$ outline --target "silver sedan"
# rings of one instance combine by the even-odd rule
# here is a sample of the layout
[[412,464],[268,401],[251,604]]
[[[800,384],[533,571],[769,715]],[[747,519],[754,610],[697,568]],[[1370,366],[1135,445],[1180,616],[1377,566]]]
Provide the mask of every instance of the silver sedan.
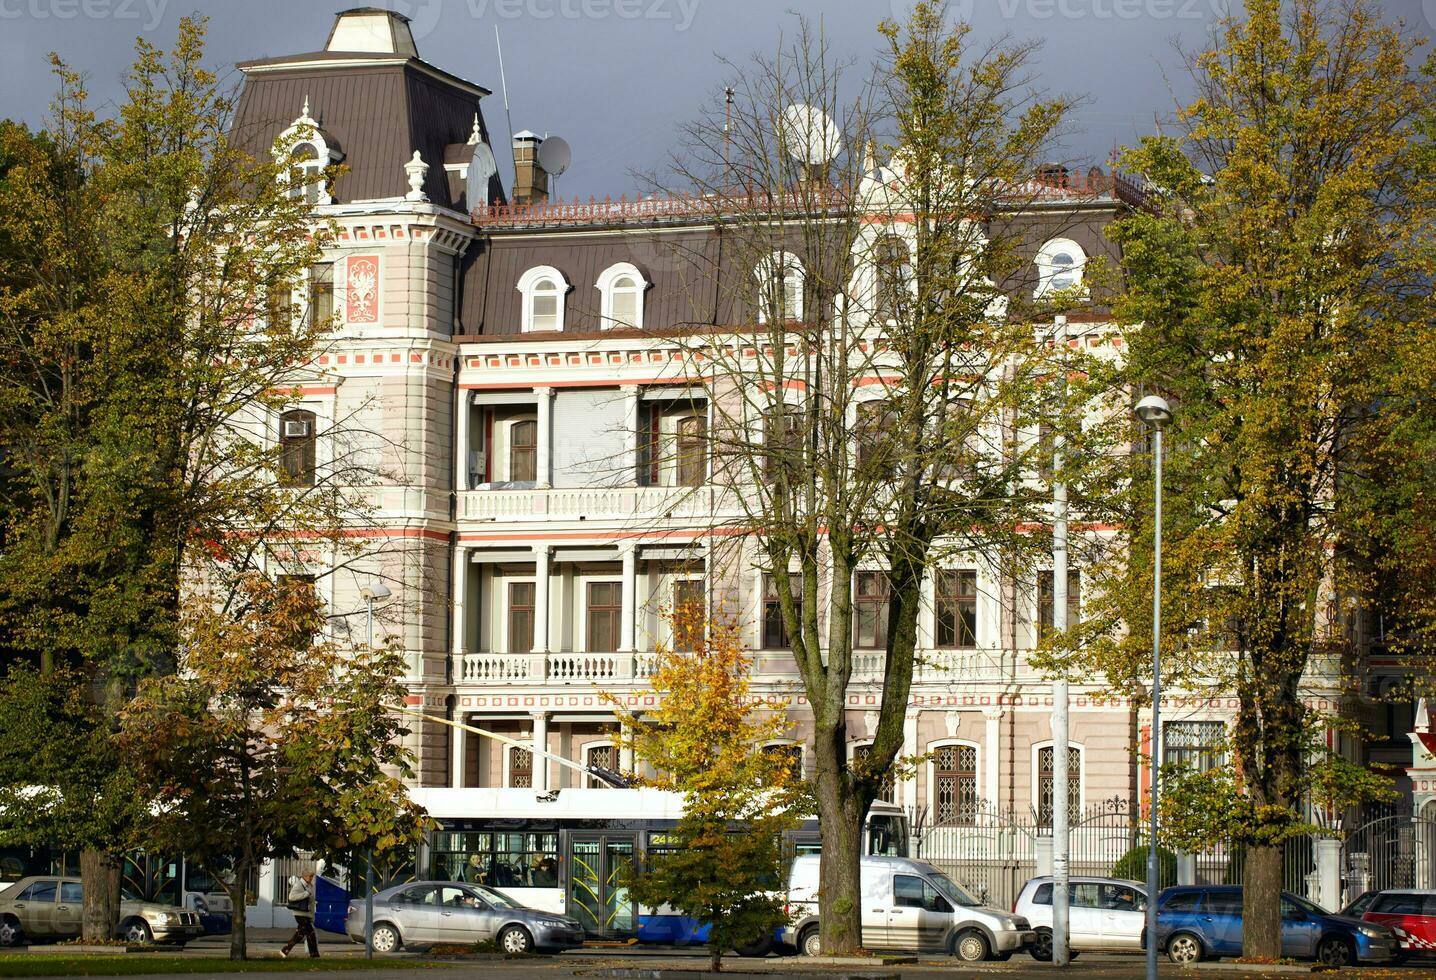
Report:
[[[470,944],[493,940],[501,951],[514,954],[531,952],[537,949],[564,949],[582,946],[584,933],[581,924],[569,917],[523,907],[503,893],[478,884],[427,881],[402,884],[376,893],[373,902],[374,912],[373,949],[380,953],[394,952],[406,946],[426,946],[438,944]],[[351,899],[345,929],[351,940],[361,943],[365,940],[366,908],[361,897]]]

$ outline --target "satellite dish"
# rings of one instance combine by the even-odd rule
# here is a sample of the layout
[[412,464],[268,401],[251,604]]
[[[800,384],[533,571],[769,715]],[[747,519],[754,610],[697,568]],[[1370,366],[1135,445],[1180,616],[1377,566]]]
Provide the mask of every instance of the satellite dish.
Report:
[[548,137],[538,146],[538,163],[546,173],[553,177],[557,177],[564,173],[571,163],[571,149],[568,143],[560,137]]
[[488,204],[488,189],[492,177],[497,174],[497,165],[493,152],[487,143],[476,143],[468,166],[466,182],[466,205],[471,209]]
[[794,159],[809,165],[821,165],[829,162],[836,157],[841,147],[841,134],[838,128],[825,112],[813,106],[805,104],[793,104],[783,110],[784,131],[782,135],[786,150]]

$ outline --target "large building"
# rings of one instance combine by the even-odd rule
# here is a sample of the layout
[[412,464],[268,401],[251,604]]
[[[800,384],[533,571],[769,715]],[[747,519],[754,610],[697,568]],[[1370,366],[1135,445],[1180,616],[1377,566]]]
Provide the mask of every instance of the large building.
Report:
[[[295,556],[319,582],[336,622],[361,623],[364,589],[382,580],[394,595],[378,604],[378,635],[397,638],[409,655],[411,703],[434,718],[456,718],[531,746],[527,749],[419,721],[413,727],[421,786],[567,788],[583,778],[540,752],[607,767],[627,767],[611,737],[616,723],[601,691],[646,707],[645,668],[656,646],[670,641],[660,608],[702,597],[739,617],[754,652],[757,690],[788,701],[794,752],[802,754],[808,712],[760,571],[737,548],[720,552],[711,533],[724,505],[704,464],[654,450],[706,431],[709,406],[684,375],[680,334],[744,323],[754,315],[722,281],[753,276],[724,253],[710,213],[680,199],[574,205],[549,202],[537,135],[524,131],[495,148],[484,118],[485,89],[421,60],[402,15],[366,7],[340,14],[322,51],[246,62],[234,136],[256,156],[300,141],[315,170],[341,164],[341,176],[305,187],[339,233],[309,285],[316,311],[335,311],[341,328],[301,389],[302,402],[273,421],[272,437],[293,446],[300,482],[359,454],[382,474],[366,521],[351,530],[373,547],[334,566],[323,553]],[[1147,717],[1126,701],[1100,698],[1097,685],[1073,685],[1070,759],[1064,768],[1052,759],[1050,685],[1027,664],[1041,622],[1052,617],[1050,573],[1025,582],[997,574],[986,560],[956,558],[929,582],[919,632],[922,657],[906,717],[906,752],[926,759],[891,789],[893,800],[930,824],[961,822],[983,807],[1046,816],[1054,778],[1065,768],[1075,808],[1139,798],[1145,777],[1136,750],[1148,737]],[[1032,290],[1079,285],[1088,259],[1117,255],[1103,229],[1141,196],[1122,179],[1095,171],[1053,180],[1046,194],[1006,218],[1022,228]],[[859,631],[859,668],[849,693],[850,752],[860,754],[873,733],[883,657],[879,633]],[[1170,751],[1195,752],[1219,740],[1231,704],[1180,696],[1166,702]],[[1119,354],[1120,331],[1099,311],[1067,324],[1072,341]],[[513,152],[517,186],[468,176]],[[1070,578],[1070,612],[1081,616],[1081,568]]]

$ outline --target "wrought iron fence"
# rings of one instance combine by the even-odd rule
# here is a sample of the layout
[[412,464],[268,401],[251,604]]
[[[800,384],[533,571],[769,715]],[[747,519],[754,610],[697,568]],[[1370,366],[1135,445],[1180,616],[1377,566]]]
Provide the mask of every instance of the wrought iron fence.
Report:
[[1405,808],[1368,813],[1368,818],[1345,837],[1342,848],[1341,865],[1346,900],[1352,900],[1363,891],[1396,888],[1436,888],[1436,823],[1426,814],[1416,814]]

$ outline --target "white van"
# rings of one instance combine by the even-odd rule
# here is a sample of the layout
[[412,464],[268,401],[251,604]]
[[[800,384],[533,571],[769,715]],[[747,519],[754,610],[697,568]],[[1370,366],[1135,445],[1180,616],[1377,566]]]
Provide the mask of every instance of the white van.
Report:
[[[1026,918],[982,905],[933,865],[906,858],[872,855],[861,858],[862,944],[865,949],[950,953],[965,961],[1004,960],[1031,944],[1036,937]],[[791,922],[783,931],[783,941],[806,955],[819,955],[819,855],[803,855],[794,860],[789,879],[788,901]]]

